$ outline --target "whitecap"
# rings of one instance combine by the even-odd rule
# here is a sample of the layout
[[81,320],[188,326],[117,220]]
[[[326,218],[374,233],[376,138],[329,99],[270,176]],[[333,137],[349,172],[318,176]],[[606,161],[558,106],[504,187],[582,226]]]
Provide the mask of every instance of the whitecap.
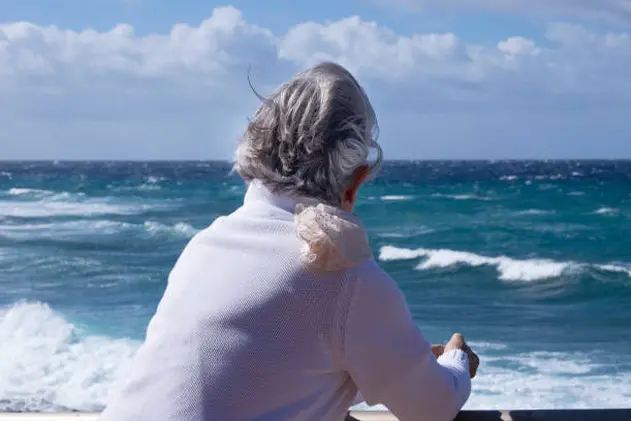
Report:
[[516,212],[516,215],[520,215],[524,216],[533,215],[533,216],[538,215],[545,215],[552,214],[555,212],[550,210],[532,209],[526,209],[528,210],[524,210]]
[[178,235],[189,238],[194,236],[199,230],[198,230],[191,225],[183,222],[179,222],[173,225],[168,225],[160,223],[153,221],[145,221],[144,226],[147,231],[152,234],[172,234]]
[[54,194],[54,192],[48,190],[28,188],[19,188],[15,187],[7,190],[7,195],[12,196],[45,196]]
[[547,259],[534,259],[518,260],[504,256],[496,257],[488,257],[469,252],[444,249],[433,250],[429,249],[421,249],[411,250],[388,246],[383,246],[380,251],[379,259],[383,261],[396,260],[407,260],[419,258],[426,258],[416,268],[420,270],[426,270],[440,268],[446,268],[461,265],[476,267],[481,266],[495,266],[499,274],[499,279],[506,281],[534,281],[558,277],[570,269],[578,269],[581,265],[571,262],[557,262]]
[[91,200],[93,201],[73,202],[50,201],[28,202],[0,201],[0,216],[19,217],[39,217],[72,216],[117,215],[130,215],[142,212],[151,208],[147,205],[113,204],[102,201]]
[[622,273],[627,274],[630,278],[631,276],[631,266],[623,266],[611,264],[606,264],[608,265],[597,265],[596,267],[602,271],[618,273]]
[[432,233],[437,230],[427,227],[422,226],[417,228],[411,229],[404,229],[398,232],[387,232],[377,233],[376,235],[383,238],[409,238]]
[[[113,191],[119,192],[130,191],[154,191],[161,190],[161,186],[157,184],[147,182],[138,185],[126,186],[120,186],[113,188]],[[111,184],[109,187],[110,188],[114,187]]]
[[82,220],[78,221],[69,221],[53,223],[28,224],[12,225],[0,225],[0,235],[8,238],[22,240],[46,238],[53,239],[76,236],[87,235],[108,235],[117,234],[126,229],[130,229],[134,225],[126,222],[103,220]]
[[161,190],[161,186],[155,183],[151,183],[147,182],[140,185],[136,187],[137,190],[142,191],[152,191]]
[[146,178],[146,182],[149,184],[156,184],[162,181],[164,181],[167,179],[163,177],[151,176],[150,176]]
[[450,199],[457,200],[472,200],[489,201],[493,199],[489,197],[480,196],[472,194],[448,194],[436,193],[431,195],[434,197],[446,198]]
[[153,221],[146,221],[142,224],[136,224],[120,221],[83,219],[85,220],[44,223],[22,224],[18,225],[0,224],[0,236],[16,240],[28,240],[41,239],[64,240],[62,239],[112,235],[116,235],[132,231],[144,231],[150,235],[164,234],[188,238],[193,236],[199,231],[189,224],[184,222],[179,222],[173,225],[168,225]]
[[599,209],[594,212],[595,214],[604,215],[611,215],[619,213],[619,209],[607,207],[604,207]]
[[414,197],[413,196],[405,195],[386,195],[379,198],[383,201],[401,201],[410,200]]

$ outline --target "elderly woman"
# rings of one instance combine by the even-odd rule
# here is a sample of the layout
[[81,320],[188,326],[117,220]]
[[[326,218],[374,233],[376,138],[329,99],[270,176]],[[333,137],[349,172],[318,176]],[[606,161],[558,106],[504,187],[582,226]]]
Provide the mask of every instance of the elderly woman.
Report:
[[[230,215],[220,218],[191,240],[171,272],[167,288],[124,385],[101,416],[101,421],[220,421],[343,420],[359,391],[369,405],[383,404],[401,420],[451,421],[468,398],[478,361],[458,334],[444,347],[429,345],[415,324],[400,289],[373,259],[365,230],[353,210],[360,185],[378,169],[382,152],[373,139],[377,121],[371,104],[355,78],[339,64],[323,63],[294,76],[262,103],[237,149],[235,169],[249,185],[242,206]],[[375,147],[379,156],[376,163],[369,164],[370,149]]]

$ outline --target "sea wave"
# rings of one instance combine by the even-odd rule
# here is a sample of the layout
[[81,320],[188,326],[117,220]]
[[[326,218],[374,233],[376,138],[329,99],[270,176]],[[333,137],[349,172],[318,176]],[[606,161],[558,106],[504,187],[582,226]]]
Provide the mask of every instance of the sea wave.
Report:
[[420,226],[412,228],[406,228],[400,229],[395,232],[380,232],[376,233],[377,237],[388,238],[410,238],[430,234],[436,232],[436,230],[432,228],[425,226]]
[[413,196],[407,195],[385,195],[380,198],[383,201],[403,201],[410,200],[414,197]]
[[596,265],[596,268],[602,271],[606,272],[610,272],[626,274],[631,278],[631,265],[627,266],[626,266],[610,264],[608,265]]
[[519,211],[514,214],[518,215],[523,216],[528,216],[545,215],[554,214],[555,212],[551,210],[532,209],[529,209],[525,210]]
[[494,199],[484,196],[480,196],[473,194],[453,194],[433,193],[432,197],[452,199],[455,200],[471,200],[490,201]]
[[7,195],[12,196],[42,196],[51,195],[55,194],[55,192],[48,190],[41,189],[25,188],[12,188],[6,191]]
[[149,208],[148,206],[138,206],[97,202],[70,203],[62,202],[32,203],[34,202],[22,203],[0,201],[0,216],[17,217],[31,217],[79,216],[110,215],[129,215],[137,213]]
[[603,207],[593,212],[596,214],[601,215],[612,215],[617,214],[619,213],[619,209],[607,207]]
[[22,224],[18,225],[0,224],[0,237],[9,238],[15,240],[35,240],[44,238],[59,240],[80,237],[110,236],[143,231],[150,235],[168,235],[189,238],[195,235],[199,231],[187,222],[178,222],[171,225],[148,220],[141,224],[120,221],[106,220],[94,220],[84,219],[84,220],[34,224]]
[[128,190],[149,191],[161,190],[162,186],[159,184],[168,179],[164,177],[153,176],[149,176],[145,178],[144,182],[140,184],[135,186],[122,187],[119,189],[123,190],[128,189]]
[[[0,309],[0,389],[2,393],[0,412],[50,412],[73,411],[96,412],[102,410],[122,382],[140,345],[138,341],[127,339],[90,335],[44,303],[34,302],[22,302]],[[590,354],[570,352],[520,352],[500,343],[472,343],[483,363],[473,384],[474,392],[464,408],[471,409],[497,409],[508,407],[519,409],[531,409],[621,407],[628,405],[628,395],[631,391],[631,374],[617,369],[601,357],[593,358]],[[384,409],[381,405],[373,408],[360,403],[355,409]]]
[[380,250],[379,260],[384,261],[407,260],[423,258],[422,262],[417,265],[417,269],[424,270],[462,266],[476,267],[483,266],[495,266],[499,274],[499,279],[506,281],[536,281],[559,277],[567,273],[576,273],[591,267],[604,271],[627,273],[631,278],[631,269],[618,265],[596,265],[574,262],[560,262],[548,259],[526,259],[520,260],[504,256],[494,257],[489,257],[469,252],[444,249],[408,249],[389,246],[383,246]]
[[0,217],[21,217],[36,218],[70,216],[119,215],[132,215],[156,208],[165,208],[166,204],[153,205],[146,203],[133,203],[115,200],[109,197],[87,197],[83,192],[56,192],[44,190],[15,188],[8,191],[16,199],[0,200]]
[[59,192],[50,190],[33,188],[26,188],[14,187],[4,192],[4,195],[13,197],[20,200],[12,203],[18,203],[22,204],[27,203],[33,203],[33,201],[24,201],[24,199],[34,199],[43,202],[74,201],[80,200],[85,197],[85,193],[81,192],[71,192],[65,191]]
[[87,335],[46,304],[21,302],[0,310],[0,388],[2,395],[0,402],[0,411],[6,412],[27,411],[56,411],[73,410],[90,412],[102,410],[115,387],[129,369],[131,360],[139,345],[136,341]]
[[143,224],[148,233],[157,234],[164,234],[162,233],[181,235],[185,237],[192,237],[199,231],[191,225],[183,222],[179,222],[173,225],[168,225],[152,221],[147,221]]

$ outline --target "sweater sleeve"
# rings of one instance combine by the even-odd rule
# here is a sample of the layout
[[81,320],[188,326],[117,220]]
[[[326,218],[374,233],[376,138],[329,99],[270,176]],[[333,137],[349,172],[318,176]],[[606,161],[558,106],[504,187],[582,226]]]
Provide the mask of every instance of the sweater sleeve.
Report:
[[359,268],[357,278],[350,282],[352,290],[349,300],[343,337],[343,355],[346,368],[368,405],[384,404],[400,421],[417,420],[452,421],[470,396],[471,388],[468,358],[464,352],[457,350],[446,353],[436,360],[431,350],[431,346],[414,323],[404,297],[397,284],[373,262]]

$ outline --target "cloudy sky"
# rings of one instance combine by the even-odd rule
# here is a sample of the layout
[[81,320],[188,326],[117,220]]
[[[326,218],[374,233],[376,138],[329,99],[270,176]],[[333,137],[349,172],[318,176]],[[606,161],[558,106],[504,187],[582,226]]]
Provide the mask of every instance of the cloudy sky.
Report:
[[253,83],[264,94],[295,72],[322,60],[334,60],[350,68],[365,87],[377,110],[381,128],[380,141],[390,159],[631,158],[631,0],[322,0],[315,2],[280,0],[240,0],[230,3],[196,0],[1,0],[0,15],[0,159],[230,159],[236,142],[259,101],[248,91],[247,72],[251,65]]

